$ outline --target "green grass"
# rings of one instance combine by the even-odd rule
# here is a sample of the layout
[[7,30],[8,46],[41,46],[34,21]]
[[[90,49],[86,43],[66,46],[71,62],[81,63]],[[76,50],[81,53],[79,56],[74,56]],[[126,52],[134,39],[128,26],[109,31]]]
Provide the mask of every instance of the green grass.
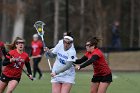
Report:
[[[108,89],[107,93],[139,93],[140,91],[140,73],[136,72],[130,72],[132,73],[124,72],[116,72],[118,73],[113,73],[114,76],[118,76],[117,77],[115,80],[114,78],[112,83]],[[37,80],[33,81],[29,80],[23,73],[22,79],[20,83],[16,89],[15,89],[14,93],[51,93],[51,86],[49,73],[44,73],[44,76],[42,80]],[[92,76],[92,72],[78,72],[76,75],[76,83],[72,88],[71,93],[89,93],[90,87],[90,80]]]

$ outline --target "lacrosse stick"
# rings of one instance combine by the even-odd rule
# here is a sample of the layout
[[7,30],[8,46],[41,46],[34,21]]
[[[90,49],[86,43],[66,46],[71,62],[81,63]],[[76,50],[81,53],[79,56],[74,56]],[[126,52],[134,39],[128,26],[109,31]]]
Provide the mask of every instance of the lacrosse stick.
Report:
[[[45,23],[41,21],[36,21],[38,22],[35,22],[34,26],[36,29],[38,34],[41,38],[43,43],[43,47],[46,48],[46,46],[44,40],[44,30],[43,30]],[[50,70],[52,69],[49,58],[46,56]]]
[[28,73],[19,65],[18,64],[17,62],[18,67],[30,78],[28,79],[30,79],[33,81],[32,77],[31,79],[30,77]]

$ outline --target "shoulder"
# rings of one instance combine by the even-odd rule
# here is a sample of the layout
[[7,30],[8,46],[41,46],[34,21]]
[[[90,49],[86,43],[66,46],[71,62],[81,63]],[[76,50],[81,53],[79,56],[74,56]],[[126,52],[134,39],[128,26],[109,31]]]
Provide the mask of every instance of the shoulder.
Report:
[[69,51],[68,49],[68,54],[72,55],[76,55],[76,53],[75,49],[70,49]]
[[63,43],[63,39],[59,40],[57,45],[62,45]]
[[58,44],[59,43],[63,43],[63,39],[59,40]]
[[102,52],[98,47],[97,49],[96,47],[95,52],[99,53],[103,53]]
[[71,50],[67,52],[68,54],[68,60],[66,61],[75,61],[77,59],[76,55],[76,51],[75,50]]
[[87,51],[87,52],[83,55],[87,57],[91,55],[91,53]]
[[31,42],[32,43],[34,43],[33,39]]
[[10,54],[16,53],[17,51],[15,48],[14,50],[10,50],[9,53]]
[[38,40],[38,44],[43,45],[43,42],[40,40]]
[[29,55],[25,52],[24,51],[22,55],[24,56],[24,57],[26,61],[24,62],[29,62],[30,60]]
[[7,53],[10,54],[12,56],[16,55],[17,54],[17,50],[15,49],[13,50],[11,50]]
[[42,43],[42,41],[40,40],[37,41],[40,43]]
[[103,54],[102,51],[98,48],[96,48],[92,54],[94,55],[98,55],[100,58]]
[[25,52],[23,52],[23,56],[24,54],[27,58],[28,56],[29,55]]
[[4,43],[0,41],[0,46],[4,46]]
[[55,47],[53,48],[62,48],[63,44],[63,40],[59,40],[59,41]]

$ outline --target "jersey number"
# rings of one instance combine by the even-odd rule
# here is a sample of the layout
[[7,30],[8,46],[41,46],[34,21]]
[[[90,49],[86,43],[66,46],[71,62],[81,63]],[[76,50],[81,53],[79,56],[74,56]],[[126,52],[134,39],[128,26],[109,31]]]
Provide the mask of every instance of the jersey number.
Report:
[[14,67],[16,68],[20,68],[19,67],[21,64],[21,62],[17,62],[19,63],[14,63]]
[[60,58],[59,60],[61,62],[59,63],[66,64],[65,61],[66,60],[64,60]]

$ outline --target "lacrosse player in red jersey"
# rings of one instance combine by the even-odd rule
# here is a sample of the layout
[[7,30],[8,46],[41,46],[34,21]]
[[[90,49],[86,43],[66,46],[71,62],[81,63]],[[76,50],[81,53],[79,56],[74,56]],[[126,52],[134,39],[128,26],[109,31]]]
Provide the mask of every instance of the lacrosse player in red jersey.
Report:
[[32,52],[31,50],[32,53],[31,53],[33,61],[33,78],[36,79],[36,72],[40,73],[39,74],[39,79],[41,79],[42,75],[42,73],[39,67],[39,63],[41,60],[42,55],[43,51],[43,44],[41,40],[39,40],[39,38],[38,34],[34,34],[33,36],[33,40],[31,44],[32,48]]
[[86,47],[87,51],[85,55],[80,59],[77,59],[75,63],[76,64],[82,64],[80,65],[76,65],[76,68],[80,70],[81,69],[87,66],[92,64],[94,69],[94,74],[92,79],[91,80],[91,88],[90,93],[106,93],[108,87],[112,81],[112,76],[111,71],[105,59],[103,54],[99,48],[97,47],[99,40],[97,37],[96,37],[89,39],[86,43]]
[[15,47],[16,47],[15,49],[11,50],[7,53],[6,57],[3,62],[3,66],[5,66],[4,70],[2,71],[2,75],[0,81],[0,93],[3,93],[6,87],[7,87],[7,89],[6,93],[12,93],[14,89],[15,89],[19,82],[21,78],[23,67],[25,63],[27,70],[29,74],[28,75],[31,80],[32,78],[32,74],[30,65],[29,60],[30,62],[28,54],[25,52],[24,51],[24,45],[25,41],[21,38],[17,38],[19,39],[16,39],[14,43],[15,43]]

